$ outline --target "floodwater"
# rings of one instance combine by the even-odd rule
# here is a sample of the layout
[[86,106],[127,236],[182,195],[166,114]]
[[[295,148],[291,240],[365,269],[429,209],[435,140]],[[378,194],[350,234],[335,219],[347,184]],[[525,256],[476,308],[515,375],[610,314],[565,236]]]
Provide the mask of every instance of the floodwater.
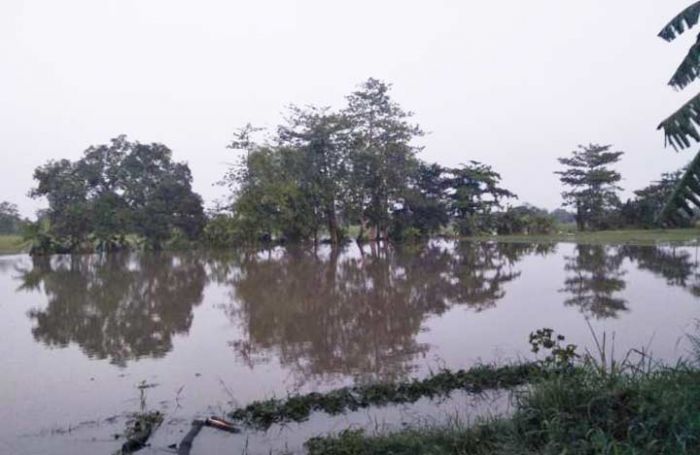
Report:
[[[690,353],[685,334],[697,333],[696,319],[700,318],[700,274],[697,247],[434,242],[418,247],[347,246],[343,251],[280,248],[259,252],[191,252],[181,253],[55,256],[50,258],[0,257],[0,454],[113,454],[122,444],[113,435],[124,430],[129,415],[142,407],[163,411],[166,420],[143,453],[167,453],[167,446],[182,439],[194,417],[217,415],[254,400],[369,381],[423,377],[440,368],[466,368],[479,362],[505,362],[531,357],[527,338],[530,331],[550,326],[581,349],[596,349],[589,326],[622,357],[632,348],[643,349],[660,361],[673,362]],[[396,427],[426,420],[447,421],[465,409],[474,409],[460,420],[508,407],[502,396],[491,407],[464,396],[445,404],[424,402],[337,417],[314,416],[304,424],[233,436],[204,430],[195,443],[193,453],[266,453],[280,449],[301,450],[304,438],[349,427]]]

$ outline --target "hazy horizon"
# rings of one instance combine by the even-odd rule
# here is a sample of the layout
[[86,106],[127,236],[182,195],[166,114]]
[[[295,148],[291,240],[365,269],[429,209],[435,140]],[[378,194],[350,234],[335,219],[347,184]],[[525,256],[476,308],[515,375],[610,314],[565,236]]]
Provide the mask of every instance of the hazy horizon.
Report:
[[503,185],[528,203],[552,209],[561,205],[557,157],[565,156],[579,144],[602,143],[626,152],[617,168],[623,174],[623,197],[689,162],[697,148],[678,153],[664,146],[663,133],[655,129],[661,121],[697,92],[697,83],[678,93],[666,84],[696,36],[691,32],[670,45],[655,35],[689,1],[591,1],[579,4],[551,0],[487,2],[417,1],[354,2],[349,4],[315,1],[214,2],[69,0],[62,2],[5,0],[0,9],[0,141],[6,172],[0,183],[0,199],[16,203],[27,217],[46,202],[28,199],[33,169],[51,159],[77,159],[88,146],[105,143],[121,133],[141,142],[162,142],[172,149],[176,160],[190,163],[195,187],[209,207],[224,191],[214,185],[237,155],[226,148],[235,129],[247,123],[274,128],[288,104],[343,106],[344,97],[370,76],[393,84],[392,95],[428,133],[420,158],[451,166],[474,159],[492,165],[503,176]]

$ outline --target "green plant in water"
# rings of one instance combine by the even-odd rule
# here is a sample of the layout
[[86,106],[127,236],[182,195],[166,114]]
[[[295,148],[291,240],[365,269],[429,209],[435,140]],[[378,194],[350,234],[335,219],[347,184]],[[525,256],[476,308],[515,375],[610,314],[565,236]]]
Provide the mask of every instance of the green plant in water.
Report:
[[455,390],[462,390],[472,393],[479,393],[485,390],[515,387],[532,381],[542,373],[542,368],[533,362],[499,367],[487,365],[480,365],[467,370],[450,371],[445,369],[425,379],[394,383],[379,383],[340,388],[324,394],[314,392],[309,394],[289,396],[286,400],[274,399],[254,402],[243,408],[236,409],[228,415],[231,419],[256,428],[266,429],[274,424],[305,421],[313,411],[321,411],[333,415],[377,405],[412,403],[424,397],[444,396]]
[[[346,430],[334,436],[316,437],[307,441],[306,447],[310,455],[429,454],[490,454],[700,454],[700,371],[697,363],[679,361],[675,366],[670,367],[645,361],[646,368],[642,368],[627,355],[620,361],[615,361],[612,349],[606,346],[605,335],[599,337],[593,332],[599,359],[588,353],[571,368],[563,369],[552,368],[530,380],[531,386],[516,394],[515,410],[512,416],[481,420],[468,427],[456,425],[410,428],[394,433],[368,434],[361,430]],[[550,329],[542,329],[531,333],[530,341],[535,351],[549,351],[549,365],[572,365],[576,359],[574,347],[563,346],[564,339]],[[698,337],[690,337],[691,344],[698,346]]]
[[529,338],[529,342],[531,346],[531,351],[536,354],[542,350],[549,352],[542,362],[545,367],[553,367],[559,369],[573,367],[574,361],[580,357],[576,352],[577,346],[573,344],[564,345],[565,336],[561,334],[556,334],[553,329],[547,328],[543,328],[530,333]]

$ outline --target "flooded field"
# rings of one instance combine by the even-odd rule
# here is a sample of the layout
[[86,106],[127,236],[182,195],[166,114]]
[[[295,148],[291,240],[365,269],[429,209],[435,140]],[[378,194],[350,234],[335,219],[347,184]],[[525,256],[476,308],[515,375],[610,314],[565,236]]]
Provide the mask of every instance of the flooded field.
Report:
[[[587,320],[597,333],[615,337],[615,351],[621,356],[631,348],[645,348],[657,359],[672,362],[688,353],[684,335],[695,331],[700,312],[700,276],[697,247],[435,242],[420,247],[386,248],[349,246],[341,251],[281,248],[260,252],[202,252],[41,257],[0,256],[0,454],[75,454],[114,453],[122,444],[113,435],[122,432],[129,416],[142,406],[163,412],[165,419],[145,453],[167,453],[167,446],[180,441],[194,418],[223,414],[250,401],[296,392],[319,391],[355,383],[423,377],[440,368],[465,368],[480,362],[505,362],[531,357],[527,337],[535,328],[552,327],[581,348],[594,348]],[[479,399],[458,395],[448,403],[418,402],[412,405],[353,413],[332,419],[316,415],[303,424],[235,435],[202,432],[192,453],[266,453],[284,450],[299,451],[305,438],[351,426],[395,427],[433,419],[439,421],[507,410],[508,400],[497,393]]]

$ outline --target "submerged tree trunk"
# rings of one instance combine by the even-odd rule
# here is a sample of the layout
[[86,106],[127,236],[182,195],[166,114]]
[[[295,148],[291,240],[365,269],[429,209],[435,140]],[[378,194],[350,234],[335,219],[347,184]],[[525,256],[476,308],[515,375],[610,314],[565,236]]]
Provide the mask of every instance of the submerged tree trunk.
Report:
[[360,243],[364,241],[364,236],[365,232],[367,229],[368,220],[363,216],[360,221],[360,230],[356,239],[358,243]]
[[337,217],[335,207],[335,205],[332,201],[327,208],[326,211],[330,240],[332,245],[338,245],[340,242],[340,235],[338,227]]

